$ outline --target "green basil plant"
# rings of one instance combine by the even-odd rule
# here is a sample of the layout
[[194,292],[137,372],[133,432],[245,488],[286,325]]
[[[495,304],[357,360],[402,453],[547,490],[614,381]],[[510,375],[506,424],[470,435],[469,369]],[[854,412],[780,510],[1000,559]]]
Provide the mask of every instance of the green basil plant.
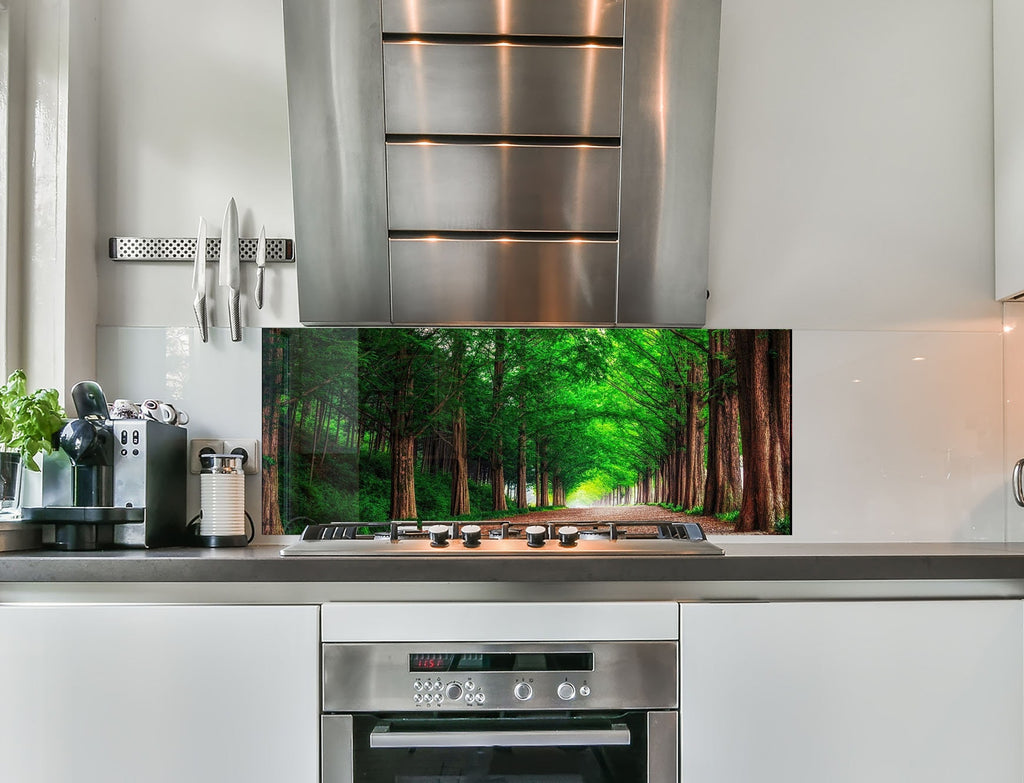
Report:
[[54,446],[54,437],[64,425],[65,413],[58,400],[59,395],[56,389],[41,389],[28,393],[27,388],[27,379],[23,370],[18,369],[11,373],[6,383],[0,387],[0,449],[21,453],[22,463],[30,470],[39,472],[40,468],[35,459],[39,453],[52,453]]

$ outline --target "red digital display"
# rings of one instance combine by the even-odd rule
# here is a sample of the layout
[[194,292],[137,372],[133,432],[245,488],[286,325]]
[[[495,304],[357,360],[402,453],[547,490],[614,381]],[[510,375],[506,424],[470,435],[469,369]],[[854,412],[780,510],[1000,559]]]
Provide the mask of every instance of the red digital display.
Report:
[[410,671],[415,672],[448,671],[450,668],[455,655],[449,654],[443,654],[422,653],[410,655]]

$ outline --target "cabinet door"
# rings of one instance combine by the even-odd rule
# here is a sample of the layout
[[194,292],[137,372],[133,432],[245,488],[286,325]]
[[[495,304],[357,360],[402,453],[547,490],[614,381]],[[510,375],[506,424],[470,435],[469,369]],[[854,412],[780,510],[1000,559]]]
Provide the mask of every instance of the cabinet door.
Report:
[[1024,248],[1024,223],[1019,219],[1024,204],[1024,46],[1024,5],[1017,0],[992,0],[993,32],[994,168],[995,297],[999,299],[1013,298],[1024,292],[1024,264],[1021,259]]
[[1024,703],[1024,618],[1020,601],[942,601],[700,605],[684,605],[681,610],[682,783],[783,783],[880,783],[953,782],[1019,783],[1022,778],[1022,707]]
[[318,779],[318,607],[284,606],[0,606],[0,667],[4,685],[0,703],[0,755],[3,779],[25,783],[138,781],[142,783],[281,783],[315,783]]

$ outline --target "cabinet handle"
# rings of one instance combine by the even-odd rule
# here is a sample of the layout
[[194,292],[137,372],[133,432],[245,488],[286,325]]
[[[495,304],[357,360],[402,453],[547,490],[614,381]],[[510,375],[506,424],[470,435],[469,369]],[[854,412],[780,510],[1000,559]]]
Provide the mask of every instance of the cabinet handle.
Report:
[[606,729],[562,730],[458,731],[435,730],[391,732],[387,724],[377,725],[371,732],[369,742],[370,748],[417,748],[540,747],[628,745],[631,741],[630,730],[623,724],[614,724]]
[[1022,478],[1024,478],[1024,459],[1020,459],[1015,465],[1013,469],[1012,486],[1014,498],[1018,506],[1024,507],[1024,485],[1022,485]]

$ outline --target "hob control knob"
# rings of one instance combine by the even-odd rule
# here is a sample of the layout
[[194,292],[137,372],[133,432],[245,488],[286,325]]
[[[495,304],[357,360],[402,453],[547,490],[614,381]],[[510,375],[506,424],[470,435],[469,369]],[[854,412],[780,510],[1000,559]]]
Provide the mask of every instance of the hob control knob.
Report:
[[557,687],[556,691],[558,698],[564,701],[569,701],[574,699],[576,695],[576,690],[573,684],[569,682],[562,682]]
[[527,701],[533,696],[533,690],[530,684],[526,682],[519,682],[514,687],[513,692],[516,699],[520,701]]
[[462,697],[463,689],[461,685],[457,682],[452,682],[447,684],[445,691],[445,697],[451,701],[457,701]]
[[430,540],[431,547],[444,547],[448,545],[449,527],[445,525],[433,525],[428,528],[428,532]]
[[481,537],[481,528],[477,525],[466,525],[462,527],[461,532],[465,548],[466,547],[476,547],[480,545]]
[[525,532],[527,539],[527,545],[530,547],[543,547],[547,534],[546,528],[541,525],[532,525],[525,528]]
[[575,546],[579,536],[578,528],[574,526],[563,526],[558,528],[557,532],[561,546]]

